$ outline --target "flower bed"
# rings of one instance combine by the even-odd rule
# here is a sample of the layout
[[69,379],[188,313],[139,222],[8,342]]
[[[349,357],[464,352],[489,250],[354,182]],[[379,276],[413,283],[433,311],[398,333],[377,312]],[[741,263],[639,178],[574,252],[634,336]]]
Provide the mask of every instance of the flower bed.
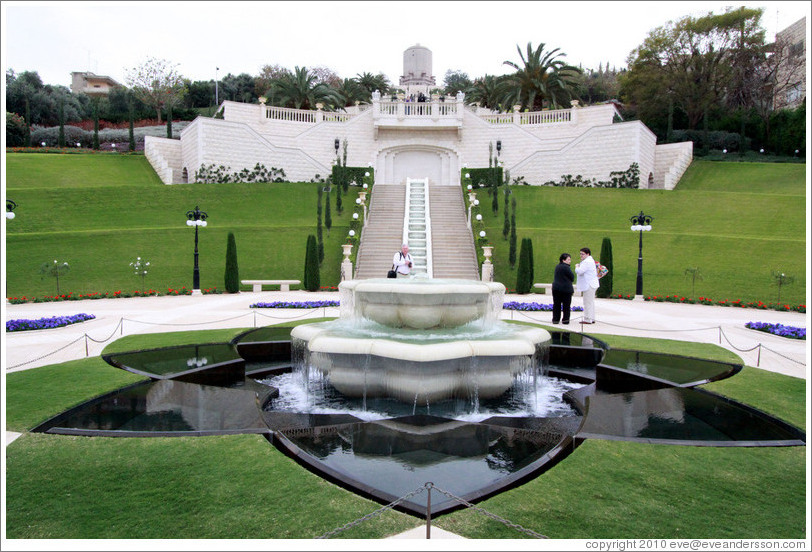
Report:
[[58,316],[46,318],[41,318],[32,320],[28,319],[22,319],[10,320],[6,322],[6,332],[26,331],[31,330],[48,329],[62,327],[96,318],[95,315],[82,313],[77,315],[67,316]]
[[[508,310],[528,311],[532,312],[543,311],[553,311],[553,304],[544,304],[533,302],[526,303],[513,301],[503,303],[503,309]],[[575,312],[583,311],[583,308],[579,306],[572,306],[570,311]]]
[[747,322],[745,327],[783,337],[804,340],[806,339],[806,329],[804,328],[761,322]]
[[[166,292],[159,292],[155,290],[124,292],[119,290],[114,292],[79,294],[68,293],[57,296],[52,296],[30,297],[26,296],[16,297],[7,297],[9,303],[14,304],[52,302],[92,299],[127,298],[135,297],[164,296],[191,295],[192,291],[184,287],[180,289],[168,288]],[[224,292],[215,288],[201,289],[202,294],[220,294]]]
[[[762,310],[793,311],[801,313],[806,313],[806,308],[805,304],[800,304],[795,306],[783,303],[763,303],[762,301],[750,302],[744,302],[740,300],[716,300],[700,296],[697,300],[678,295],[650,295],[644,297],[645,301],[681,303],[686,304],[701,304],[715,306],[735,307],[746,308],[753,308]],[[618,298],[613,295],[612,298]]]
[[285,302],[283,301],[267,303],[261,302],[250,305],[250,308],[274,308],[297,309],[307,309],[327,307],[340,307],[340,301],[328,300],[324,300],[322,301],[312,301],[290,302]]

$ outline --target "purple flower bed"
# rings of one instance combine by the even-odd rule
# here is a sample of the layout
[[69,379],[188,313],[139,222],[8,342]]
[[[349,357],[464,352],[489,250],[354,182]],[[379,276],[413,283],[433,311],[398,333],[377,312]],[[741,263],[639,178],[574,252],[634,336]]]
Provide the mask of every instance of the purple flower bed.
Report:
[[68,316],[59,316],[47,318],[42,318],[33,320],[25,319],[10,320],[6,322],[6,332],[34,330],[56,328],[96,318],[95,315],[81,313],[83,314]]
[[[553,304],[543,304],[535,302],[524,303],[515,301],[503,303],[503,309],[509,310],[528,311],[553,311]],[[570,311],[575,312],[583,311],[583,308],[579,306],[572,306]]]
[[792,326],[785,326],[781,324],[775,324],[760,322],[747,322],[744,327],[756,330],[761,331],[788,338],[806,340],[806,329]]
[[283,302],[285,301],[266,303],[261,302],[250,305],[250,308],[276,308],[299,309],[307,309],[327,307],[337,307],[340,305],[339,301],[331,300],[324,300],[322,301]]

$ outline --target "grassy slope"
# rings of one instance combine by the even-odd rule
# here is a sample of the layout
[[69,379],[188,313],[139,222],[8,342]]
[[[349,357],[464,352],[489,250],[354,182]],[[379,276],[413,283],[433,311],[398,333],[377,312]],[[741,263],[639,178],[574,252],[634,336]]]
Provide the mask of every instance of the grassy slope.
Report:
[[[185,212],[197,205],[209,213],[209,224],[200,234],[201,287],[222,287],[227,232],[235,231],[242,278],[302,278],[306,235],[316,231],[316,184],[162,185],[143,156],[7,154],[7,194],[18,203],[17,218],[8,227],[8,295],[47,296],[55,293],[55,281],[38,277],[39,266],[53,258],[70,262],[72,271],[60,279],[60,291],[79,293],[139,289],[142,283],[130,271],[129,263],[139,255],[153,264],[144,286],[162,291],[191,285],[193,233],[185,224]],[[517,223],[519,237],[532,237],[534,244],[536,281],[548,281],[561,251],[573,253],[586,244],[598,255],[603,236],[612,238],[614,257],[614,292],[634,293],[637,267],[638,235],[629,231],[628,217],[642,210],[654,216],[654,230],[644,236],[644,293],[691,295],[691,281],[685,274],[686,267],[699,267],[703,278],[697,282],[695,293],[717,299],[775,301],[777,290],[770,271],[779,269],[795,277],[794,284],[782,288],[782,302],[805,302],[805,165],[766,163],[721,163],[695,161],[675,191],[514,187],[518,205]],[[340,244],[346,234],[350,210],[338,217],[333,206],[333,230],[325,233],[325,260],[322,266],[322,285],[336,285],[339,279]],[[495,216],[485,213],[489,235],[493,237],[496,278],[513,289],[517,273],[507,265],[507,243],[501,239],[502,212]]]
[[[9,538],[311,538],[375,510],[379,506],[323,481],[298,466],[258,436],[128,439],[88,438],[28,434],[7,447],[7,525]],[[590,440],[550,471],[520,487],[478,504],[486,510],[554,538],[802,538],[805,533],[805,449],[800,447],[755,449],[666,446]],[[122,372],[94,358],[7,374],[9,428],[23,430],[77,402],[122,385]],[[748,367],[739,375],[706,387],[805,427],[805,381]],[[470,510],[435,518],[434,524],[470,538],[520,538],[522,534]],[[380,538],[420,524],[414,518],[390,512],[341,536],[353,538]],[[659,351],[673,350],[670,340],[603,336],[614,345]],[[121,339],[107,347],[114,350],[165,345],[162,333]],[[730,360],[730,353],[711,345],[678,342],[682,354]],[[240,330],[173,333],[173,341],[226,340]]]
[[[209,214],[208,225],[199,232],[199,260],[202,288],[223,287],[227,233],[235,232],[241,278],[302,279],[307,234],[316,234],[317,184],[291,184],[287,183],[165,186],[156,179],[145,158],[138,156],[105,156],[9,154],[7,183],[8,195],[18,203],[17,218],[8,227],[8,295],[54,295],[55,281],[38,277],[39,267],[51,258],[69,262],[72,270],[60,279],[60,292],[81,293],[141,289],[141,280],[132,274],[129,265],[138,255],[151,262],[151,270],[145,280],[145,287],[161,290],[191,286],[194,242],[193,231],[185,225],[187,211],[198,205]],[[322,270],[322,285],[337,285],[342,243],[352,213],[347,207],[340,217],[332,205],[333,230],[324,229],[325,259]],[[28,176],[29,167],[36,168],[37,179]],[[347,206],[355,200],[352,194],[343,200]],[[94,170],[99,164],[105,167],[100,174]],[[71,179],[59,176],[71,171]]]
[[[612,240],[614,263],[614,293],[635,293],[639,234],[629,231],[629,217],[642,211],[653,216],[653,230],[643,236],[644,294],[691,294],[691,280],[684,273],[687,267],[699,267],[703,278],[697,281],[695,295],[718,299],[775,301],[777,289],[770,271],[778,269],[795,276],[795,283],[781,289],[782,302],[801,303],[805,302],[805,165],[736,163],[718,163],[695,161],[675,191],[513,187],[517,203],[517,238],[529,237],[533,239],[536,281],[552,281],[552,272],[561,252],[575,255],[582,246],[589,246],[597,259],[604,236]],[[503,215],[501,211],[494,217],[488,209],[483,216],[494,245],[495,278],[515,288],[516,270],[509,267],[507,242],[502,238]]]

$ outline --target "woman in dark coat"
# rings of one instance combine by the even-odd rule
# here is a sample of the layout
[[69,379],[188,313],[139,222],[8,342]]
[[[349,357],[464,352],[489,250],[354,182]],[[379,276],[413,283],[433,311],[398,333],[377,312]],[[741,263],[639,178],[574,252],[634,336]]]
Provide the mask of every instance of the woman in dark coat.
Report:
[[571,256],[567,253],[561,253],[559,263],[555,268],[553,284],[552,285],[553,305],[552,324],[558,324],[560,320],[563,324],[569,324],[571,309],[571,301],[574,291],[573,287],[574,275],[570,267],[571,261]]

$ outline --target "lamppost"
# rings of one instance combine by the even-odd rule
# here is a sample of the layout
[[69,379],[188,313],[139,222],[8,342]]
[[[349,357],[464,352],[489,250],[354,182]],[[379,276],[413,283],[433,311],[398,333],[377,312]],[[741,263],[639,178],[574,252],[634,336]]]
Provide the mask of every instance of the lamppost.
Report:
[[654,217],[645,214],[642,212],[629,218],[632,223],[631,230],[639,232],[639,245],[638,268],[636,286],[636,295],[642,297],[643,293],[643,276],[642,269],[643,265],[642,248],[642,236],[644,231],[650,231],[652,228],[650,224]]
[[[15,218],[15,213],[13,212],[17,205],[13,200],[6,199],[6,219],[11,220]],[[8,304],[7,279],[6,280],[5,292],[6,298],[6,303]]]
[[207,224],[206,220],[208,215],[204,212],[199,210],[197,205],[194,210],[187,211],[186,215],[187,217],[186,225],[195,227],[194,265],[193,274],[193,287],[192,294],[194,295],[201,294],[200,287],[200,280],[198,260],[198,230],[201,226],[205,227]]

